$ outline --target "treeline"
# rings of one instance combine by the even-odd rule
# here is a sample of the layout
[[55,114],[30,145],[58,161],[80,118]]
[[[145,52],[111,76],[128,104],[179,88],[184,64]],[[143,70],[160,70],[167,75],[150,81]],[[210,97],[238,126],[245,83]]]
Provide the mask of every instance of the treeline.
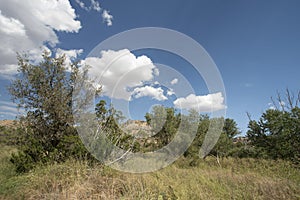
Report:
[[[193,127],[196,132],[194,140],[183,156],[191,160],[190,165],[194,165],[202,154],[204,159],[208,155],[214,156],[218,159],[227,156],[278,159],[287,159],[299,165],[300,151],[300,110],[298,106],[299,94],[295,101],[289,95],[290,105],[279,109],[269,109],[262,114],[261,118],[257,121],[250,119],[246,141],[236,142],[234,138],[241,134],[234,119],[210,118],[206,115],[202,115],[192,110],[186,115],[179,113],[174,109],[157,106],[153,108],[152,113],[145,113],[145,120],[151,131],[145,129],[141,135],[150,136],[138,138],[126,131],[120,122],[123,118],[122,113],[114,109],[112,105],[107,105],[103,100],[98,103],[95,109],[97,124],[101,129],[105,130],[106,138],[113,144],[125,150],[135,152],[146,152],[156,150],[170,143],[180,129],[189,132]],[[20,128],[15,130],[18,135],[18,152],[12,155],[11,160],[15,165],[18,172],[28,171],[38,164],[45,164],[53,162],[63,162],[69,158],[84,159],[92,163],[98,162],[89,151],[98,146],[106,146],[108,141],[94,137],[92,143],[87,141],[92,138],[78,137],[72,111],[72,94],[74,90],[74,85],[78,84],[78,80],[88,80],[87,73],[88,67],[82,66],[80,71],[77,63],[72,63],[68,70],[65,65],[65,56],[54,58],[45,52],[43,56],[44,60],[35,66],[24,56],[18,56],[20,76],[13,81],[9,88],[10,93],[16,103],[27,111],[26,116],[20,118]],[[220,122],[222,126],[219,139],[212,149],[204,147],[202,146],[210,126]],[[82,141],[89,142],[90,147],[83,145]],[[111,146],[107,145],[107,152],[99,152],[108,154]],[[182,129],[181,124],[186,124]]]

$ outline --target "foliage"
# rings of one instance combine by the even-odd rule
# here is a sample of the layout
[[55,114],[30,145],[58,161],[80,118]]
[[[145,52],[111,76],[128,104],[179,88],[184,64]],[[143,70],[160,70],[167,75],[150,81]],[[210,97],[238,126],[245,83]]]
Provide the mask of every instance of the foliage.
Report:
[[257,148],[261,149],[261,154],[265,154],[268,158],[277,159],[286,159],[291,160],[299,164],[300,158],[300,148],[299,150],[300,142],[300,107],[295,107],[288,111],[286,110],[269,109],[263,113],[261,117],[258,121],[252,120],[249,123],[249,129],[247,133],[252,145]]
[[56,58],[51,57],[50,52],[44,52],[42,61],[38,64],[34,64],[25,56],[18,55],[19,75],[11,84],[8,88],[13,100],[17,103],[19,107],[23,107],[27,111],[27,115],[19,119],[24,126],[23,132],[21,133],[23,140],[23,144],[20,149],[20,152],[12,156],[11,160],[17,167],[17,171],[26,171],[33,167],[36,163],[45,163],[51,161],[60,162],[65,160],[68,156],[76,154],[75,158],[87,153],[79,142],[75,143],[80,147],[72,146],[73,150],[70,153],[68,144],[78,136],[73,125],[72,104],[72,97],[73,87],[77,78],[87,80],[87,68],[83,67],[81,72],[77,63],[72,63],[69,70],[65,63],[66,59],[64,55]]
[[154,138],[156,142],[157,140],[157,144],[155,148],[160,148],[170,143],[177,131],[180,124],[181,116],[181,114],[176,114],[174,108],[167,108],[157,105],[159,106],[154,106],[151,112],[145,114],[146,121],[151,127],[153,132],[155,133]]
[[14,145],[21,145],[22,140],[22,136],[21,138],[20,133],[22,132],[22,128],[17,124],[15,124],[14,127],[12,127],[0,126],[0,143],[11,146]]
[[[107,106],[105,101],[104,100],[100,100],[95,109],[98,122],[101,130],[103,130],[105,135],[109,141],[110,142],[115,145],[125,150],[129,150],[133,152],[135,152],[139,150],[139,145],[135,140],[134,136],[124,132],[120,127],[121,122],[125,119],[121,111],[117,111],[113,106],[114,105]],[[101,142],[100,140],[98,141],[94,141],[97,143]]]
[[[193,158],[191,165],[196,162],[195,160],[199,159],[199,152],[201,148],[206,148],[202,146],[206,135],[209,129],[213,129],[216,124],[220,123],[220,125],[223,125],[222,132],[219,134],[218,132],[212,134],[216,134],[216,138],[219,135],[219,137],[216,143],[217,144],[211,144],[214,145],[208,155],[211,155],[219,157],[224,157],[229,155],[231,151],[236,147],[233,143],[233,138],[239,134],[240,134],[240,131],[238,130],[236,122],[232,119],[227,118],[224,120],[221,118],[214,118],[210,119],[207,115],[200,115],[198,128],[196,137],[195,138],[192,144],[185,153],[185,157],[188,157]],[[219,131],[218,127],[215,131]],[[206,154],[204,158],[207,156]]]

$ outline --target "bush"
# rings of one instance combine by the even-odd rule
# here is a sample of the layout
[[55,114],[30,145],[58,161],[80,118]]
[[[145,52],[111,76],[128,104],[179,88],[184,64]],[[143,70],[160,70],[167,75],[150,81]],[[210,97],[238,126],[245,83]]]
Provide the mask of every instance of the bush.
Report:
[[10,161],[16,166],[16,170],[18,173],[27,172],[33,168],[37,165],[41,165],[49,163],[57,163],[64,162],[69,159],[72,158],[80,160],[89,160],[91,163],[96,161],[92,155],[88,152],[80,139],[78,135],[65,135],[56,147],[47,148],[43,142],[33,137],[28,137],[22,141],[26,141],[19,147],[19,152],[12,154]]

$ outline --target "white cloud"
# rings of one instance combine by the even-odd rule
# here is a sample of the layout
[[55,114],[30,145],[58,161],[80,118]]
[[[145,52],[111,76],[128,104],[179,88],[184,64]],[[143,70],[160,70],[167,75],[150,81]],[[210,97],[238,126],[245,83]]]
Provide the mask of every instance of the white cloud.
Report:
[[109,11],[105,10],[104,10],[102,14],[103,21],[106,22],[107,26],[112,26],[112,23],[113,17],[110,13],[109,15]]
[[70,66],[71,62],[76,59],[79,55],[83,53],[83,49],[77,49],[65,50],[58,48],[56,51],[56,57],[60,56],[64,54],[66,58],[65,63],[68,66]]
[[98,78],[103,90],[103,94],[112,98],[130,100],[131,92],[134,88],[143,86],[144,82],[151,81],[154,77],[154,72],[156,68],[152,62],[151,59],[146,56],[141,56],[137,57],[133,54],[127,49],[122,50],[116,51],[111,50],[105,51],[101,51],[101,54],[99,58],[95,57],[90,57],[85,59],[82,63],[91,66],[89,73],[92,78]]
[[89,11],[93,10],[97,12],[101,12],[102,11],[101,17],[102,17],[103,22],[105,22],[107,26],[112,26],[112,23],[113,17],[109,12],[108,10],[104,9],[102,9],[99,2],[95,0],[91,0],[90,2],[90,6],[88,7],[83,1],[79,0],[75,0],[76,3],[83,9],[89,12]]
[[14,18],[9,17],[11,18],[2,15],[1,9],[0,12],[0,27],[1,27],[0,31],[4,34],[8,34],[19,36],[24,36],[26,35],[25,30],[25,26],[18,20]]
[[[159,69],[157,68],[154,69],[154,74],[155,76],[159,76]],[[157,83],[159,84],[158,81]]]
[[16,64],[5,64],[1,66],[0,69],[0,76],[3,78],[10,79],[13,75],[17,73],[18,65]]
[[87,10],[89,9],[85,6],[84,2],[83,2],[79,0],[75,0],[76,3],[83,9]]
[[91,5],[92,9],[93,9],[98,12],[100,12],[101,8],[99,2],[94,0],[91,0]]
[[16,51],[21,53],[31,51],[29,54],[34,57],[41,53],[42,49],[46,48],[44,44],[49,44],[54,47],[59,41],[55,31],[78,32],[81,27],[81,23],[76,18],[75,10],[71,6],[69,0],[33,0],[27,1],[11,0],[9,1],[0,1],[0,73],[3,77],[16,73]]
[[215,93],[202,96],[197,96],[193,94],[191,94],[184,98],[179,98],[177,99],[173,102],[176,108],[185,109],[194,109],[198,111],[199,112],[211,112],[221,110],[227,107],[224,104],[224,98],[220,92],[217,93]]
[[87,11],[94,10],[98,12],[100,12],[101,8],[99,2],[94,0],[91,0],[90,6],[88,8],[83,1],[79,0],[75,0],[76,3],[83,9]]
[[40,20],[43,24],[52,28],[58,31],[75,32],[79,32],[77,31],[81,28],[81,24],[80,21],[73,20],[76,18],[75,10],[71,7],[69,0],[33,0],[29,3],[32,8],[31,10],[33,15]]
[[146,87],[142,87],[136,88],[134,89],[132,95],[136,98],[138,98],[148,96],[159,101],[163,101],[168,99],[167,98],[163,93],[164,92],[162,88],[155,88],[151,86],[144,86]]
[[176,78],[174,78],[170,83],[172,84],[170,85],[174,85],[178,83],[178,79]]
[[169,89],[167,92],[167,95],[170,96],[174,95],[175,93],[173,89]]

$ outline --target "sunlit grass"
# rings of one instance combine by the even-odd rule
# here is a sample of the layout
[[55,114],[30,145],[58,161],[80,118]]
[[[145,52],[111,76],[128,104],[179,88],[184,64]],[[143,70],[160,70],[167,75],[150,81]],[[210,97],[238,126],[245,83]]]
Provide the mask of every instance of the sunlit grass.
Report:
[[38,167],[28,173],[19,175],[15,174],[13,166],[9,163],[9,156],[12,151],[16,151],[13,147],[2,146],[0,156],[1,161],[0,168],[0,199],[114,199],[300,199],[300,171],[289,163],[284,161],[278,161],[251,159],[237,159],[229,158],[220,160],[221,167],[213,157],[209,157],[204,161],[199,161],[195,167],[185,167],[189,161],[182,158],[170,166],[157,172],[142,174],[138,174],[122,173],[100,165],[89,166],[87,162],[72,160],[62,164],[56,164]]

